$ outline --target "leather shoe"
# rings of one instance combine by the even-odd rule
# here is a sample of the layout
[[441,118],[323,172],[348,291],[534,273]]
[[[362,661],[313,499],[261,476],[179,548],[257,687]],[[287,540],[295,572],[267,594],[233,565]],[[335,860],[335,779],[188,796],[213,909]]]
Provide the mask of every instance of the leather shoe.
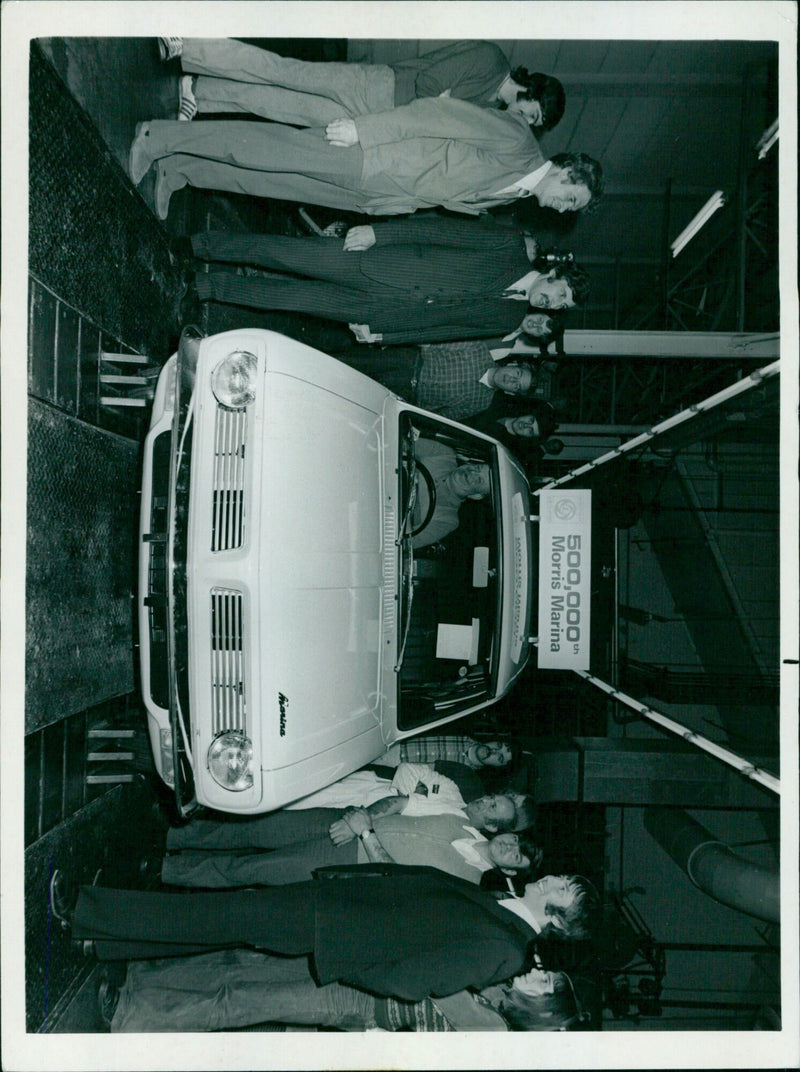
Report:
[[135,130],[135,136],[130,148],[128,166],[130,177],[134,185],[138,186],[152,165],[153,159],[149,150],[149,123],[137,123]]
[[167,220],[170,200],[173,193],[187,185],[186,179],[178,175],[169,175],[163,163],[159,162],[157,167],[155,189],[155,208],[157,217],[161,220]]
[[184,287],[178,306],[178,325],[180,329],[188,324],[201,322],[203,307],[196,288],[193,272],[186,272]]
[[72,926],[72,918],[77,899],[77,889],[69,876],[59,869],[55,869],[51,877],[49,888],[49,899],[50,911],[53,917],[60,922],[62,929],[70,930]]
[[190,268],[193,272],[196,259],[190,237],[185,235],[177,235],[171,237],[169,242],[170,256],[173,264],[182,268]]
[[100,982],[98,989],[98,1005],[101,1018],[106,1027],[110,1030],[114,1014],[118,1005],[120,994],[120,987],[112,981],[108,975],[104,975]]

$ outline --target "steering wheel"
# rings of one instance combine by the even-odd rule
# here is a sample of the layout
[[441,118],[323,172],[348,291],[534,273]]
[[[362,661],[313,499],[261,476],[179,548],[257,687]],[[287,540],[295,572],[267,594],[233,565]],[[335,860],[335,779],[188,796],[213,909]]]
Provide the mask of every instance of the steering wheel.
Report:
[[428,507],[425,516],[422,521],[410,534],[412,538],[419,534],[429,523],[435,510],[436,502],[436,493],[434,480],[430,472],[424,464],[417,460],[416,465],[416,472],[424,478],[429,498]]

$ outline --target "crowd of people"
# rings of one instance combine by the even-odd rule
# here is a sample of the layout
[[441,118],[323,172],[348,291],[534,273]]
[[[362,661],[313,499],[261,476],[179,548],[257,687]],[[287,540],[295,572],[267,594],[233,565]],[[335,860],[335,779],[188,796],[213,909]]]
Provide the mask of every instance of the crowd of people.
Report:
[[66,871],[57,868],[50,884],[51,911],[85,951],[104,962],[99,1001],[109,1031],[232,1031],[270,1022],[347,1030],[565,1030],[589,1019],[570,976],[547,963],[551,944],[586,940],[596,928],[601,902],[593,883],[579,875],[538,875],[543,868],[532,797],[520,791],[486,792],[483,774],[510,771],[519,754],[512,742],[429,736],[396,744],[373,765],[279,811],[245,819],[206,813],[169,828],[160,873],[161,891],[117,890],[96,884],[75,891]]
[[[558,212],[591,211],[603,193],[602,167],[582,152],[544,157],[535,135],[557,125],[566,107],[563,87],[554,77],[512,68],[501,49],[487,42],[460,42],[394,65],[301,62],[232,40],[158,38],[161,59],[180,62],[178,118],[139,124],[128,158],[135,185],[154,167],[156,215],[165,220],[172,193],[186,185],[317,205],[376,218],[337,237],[205,232],[175,244],[190,265],[209,264],[192,278],[199,299],[258,309],[293,311],[347,323],[356,341],[342,358],[422,407],[469,424],[516,450],[556,451],[557,416],[548,400],[549,346],[563,335],[565,313],[587,301],[589,276],[575,263],[543,264],[537,236],[492,218],[489,210],[527,196]],[[100,994],[102,1015],[112,1032],[229,1030],[273,1021],[350,1030],[560,1030],[586,1019],[571,976],[547,963],[551,943],[584,941],[596,929],[601,901],[592,883],[578,875],[544,875],[533,798],[496,782],[518,759],[512,742],[429,736],[396,744],[370,766],[277,812],[240,820],[205,812],[168,830],[158,890],[117,890],[97,884],[74,891],[66,870],[55,870],[50,888],[51,912],[106,969]],[[436,470],[439,514],[420,547],[452,532],[462,500],[485,494],[485,465],[460,465],[449,447],[419,440],[425,463]],[[198,113],[248,116],[193,123]]]
[[498,439],[530,466],[563,449],[552,391],[552,346],[561,354],[566,313],[586,303],[590,278],[569,253],[547,261],[536,235],[491,215],[492,210],[531,196],[538,205],[561,213],[593,211],[603,193],[601,164],[582,152],[560,153],[546,159],[535,136],[556,127],[565,110],[565,90],[555,77],[511,66],[500,48],[488,42],[459,42],[396,64],[312,63],[288,58],[235,40],[159,38],[162,58],[181,67],[178,119],[139,123],[129,156],[129,172],[135,185],[154,167],[156,212],[166,219],[172,193],[186,185],[320,206],[374,217],[374,222],[349,226],[342,237],[206,232],[175,240],[176,252],[190,271],[188,284],[194,303],[214,301],[247,309],[291,311],[349,325],[355,342],[335,355],[421,407],[466,422]]

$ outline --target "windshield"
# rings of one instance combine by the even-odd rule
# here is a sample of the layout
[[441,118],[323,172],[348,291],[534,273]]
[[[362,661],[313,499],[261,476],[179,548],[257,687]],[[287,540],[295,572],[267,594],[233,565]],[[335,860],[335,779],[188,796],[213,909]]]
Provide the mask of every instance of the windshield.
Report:
[[398,727],[406,731],[467,709],[489,698],[495,690],[497,637],[502,586],[500,554],[502,539],[498,504],[499,482],[495,444],[421,414],[405,412],[401,415],[400,523],[397,541],[400,560],[400,639],[396,669],[400,677]]

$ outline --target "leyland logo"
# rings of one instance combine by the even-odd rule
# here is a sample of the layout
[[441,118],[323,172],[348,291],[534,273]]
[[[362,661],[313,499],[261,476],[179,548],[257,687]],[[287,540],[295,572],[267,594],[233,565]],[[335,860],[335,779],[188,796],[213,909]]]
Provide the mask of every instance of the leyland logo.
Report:
[[576,515],[577,511],[577,507],[574,499],[570,498],[562,498],[557,501],[553,508],[553,513],[555,518],[560,521],[571,521]]

